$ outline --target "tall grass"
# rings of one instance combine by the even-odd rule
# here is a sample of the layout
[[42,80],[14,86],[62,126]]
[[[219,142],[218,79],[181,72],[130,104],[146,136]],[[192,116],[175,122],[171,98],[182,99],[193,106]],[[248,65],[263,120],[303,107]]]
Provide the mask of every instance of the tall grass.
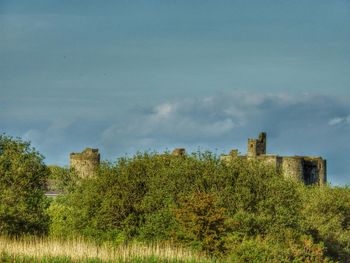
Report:
[[211,262],[203,255],[197,254],[191,251],[179,247],[175,247],[168,244],[159,244],[149,245],[135,244],[115,246],[109,244],[97,245],[87,241],[77,239],[73,240],[62,240],[43,238],[34,238],[34,237],[18,239],[12,239],[4,237],[0,237],[0,253],[13,258],[21,257],[26,258],[30,257],[36,260],[48,262],[46,258],[63,258],[71,260],[75,262],[78,261],[96,260],[106,262],[143,262],[143,260],[150,262],[155,262],[159,261],[168,262]]

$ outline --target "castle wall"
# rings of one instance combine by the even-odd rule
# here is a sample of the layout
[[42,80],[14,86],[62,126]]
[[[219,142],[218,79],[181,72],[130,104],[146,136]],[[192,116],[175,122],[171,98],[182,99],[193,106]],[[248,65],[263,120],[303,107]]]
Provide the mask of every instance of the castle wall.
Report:
[[319,184],[321,185],[325,185],[327,181],[327,164],[326,160],[321,159],[318,164],[319,166]]
[[293,157],[281,157],[282,159],[282,172],[285,177],[287,177],[295,179],[301,181],[303,181],[303,170],[304,172],[303,163],[303,159],[300,157],[295,156]]
[[282,162],[283,158],[279,156],[275,155],[260,155],[262,156],[258,156],[257,159],[263,162],[268,165],[272,166],[277,172],[281,171],[282,167]]
[[322,185],[326,184],[327,180],[327,165],[326,160],[324,160],[320,157],[300,156],[296,156],[284,157],[276,155],[266,155],[266,133],[263,132],[259,134],[259,139],[248,139],[247,156],[237,156],[238,152],[236,150],[232,151],[229,155],[223,155],[219,158],[225,162],[229,162],[237,158],[246,158],[249,160],[258,160],[270,165],[275,168],[277,172],[281,172],[283,176],[291,178],[309,185],[313,184]]
[[172,151],[172,155],[177,156],[184,156],[186,152],[187,151],[183,148],[176,148]]
[[326,161],[319,157],[304,157],[303,162],[304,160],[304,172],[303,179],[305,184],[316,184],[321,185],[325,184],[327,179],[326,170]]
[[74,169],[78,174],[79,176],[84,177],[88,177],[93,176],[100,163],[100,154],[98,153],[98,149],[95,149],[87,148],[81,153],[71,153],[70,156],[70,167]]

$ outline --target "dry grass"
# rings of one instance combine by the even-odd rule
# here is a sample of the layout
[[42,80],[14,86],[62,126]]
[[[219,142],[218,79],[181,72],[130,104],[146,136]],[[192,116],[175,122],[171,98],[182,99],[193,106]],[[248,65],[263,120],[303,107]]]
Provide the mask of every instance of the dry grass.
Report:
[[133,244],[126,246],[120,246],[104,245],[98,246],[92,243],[82,240],[76,240],[66,241],[50,239],[31,238],[19,239],[16,240],[3,237],[0,237],[0,253],[6,253],[10,255],[21,256],[27,256],[39,259],[45,257],[67,257],[75,261],[82,261],[85,259],[98,259],[104,261],[130,262],[132,259],[136,258],[140,259],[154,257],[166,261],[195,262],[210,262],[205,257],[185,249],[173,247],[169,245],[148,245]]

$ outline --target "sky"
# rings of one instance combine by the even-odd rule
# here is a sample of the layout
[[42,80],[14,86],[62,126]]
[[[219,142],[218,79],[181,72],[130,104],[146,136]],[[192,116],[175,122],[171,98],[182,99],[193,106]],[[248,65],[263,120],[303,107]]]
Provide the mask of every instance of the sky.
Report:
[[169,151],[176,147],[184,147],[188,151],[209,150],[219,155],[237,147],[241,153],[246,153],[246,139],[257,137],[260,131],[266,131],[268,138],[267,152],[283,155],[313,155],[325,157],[328,162],[328,180],[334,185],[350,183],[350,0],[261,1],[187,0],[100,1],[94,0],[0,0],[0,132],[29,141],[44,156],[47,164],[69,165],[69,152],[80,152],[86,147],[99,148],[103,159],[113,161],[120,157],[142,151]]

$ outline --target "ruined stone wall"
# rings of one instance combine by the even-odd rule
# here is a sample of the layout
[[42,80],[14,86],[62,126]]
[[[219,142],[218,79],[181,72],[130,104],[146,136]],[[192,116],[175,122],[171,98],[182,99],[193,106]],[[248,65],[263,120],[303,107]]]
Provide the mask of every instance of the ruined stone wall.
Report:
[[266,138],[266,134],[267,133],[263,132],[259,134],[259,138],[257,142],[257,155],[261,155],[266,154],[266,143],[267,145]]
[[327,182],[326,165],[326,161],[319,157],[299,156],[293,157],[283,157],[282,169],[284,176],[291,177],[301,181],[307,185],[312,185],[314,184],[319,185],[323,185]]
[[71,153],[70,156],[70,167],[73,168],[77,172],[79,176],[84,177],[88,177],[93,176],[100,163],[100,155],[97,149],[86,148],[83,152],[79,153]]
[[262,156],[258,156],[257,159],[263,162],[268,165],[270,165],[275,168],[277,172],[281,171],[282,169],[282,162],[283,158],[277,155],[260,155]]
[[248,139],[247,156],[250,157],[255,157],[257,156],[266,154],[266,133],[263,132],[259,134],[259,138],[257,139]]
[[238,156],[238,151],[234,150],[228,155],[223,155],[219,158],[225,162],[229,162],[237,158],[246,158],[250,160],[258,160],[270,165],[275,168],[277,172],[281,172],[285,177],[293,178],[306,184],[315,184],[322,185],[327,182],[327,167],[326,160],[324,160],[320,157],[300,156],[283,157],[276,155],[266,155],[266,133],[263,132],[259,134],[259,139],[248,139],[247,155],[243,156]]
[[282,157],[282,172],[285,177],[287,177],[295,179],[301,181],[303,181],[303,159],[300,157],[295,156],[291,157]]
[[172,151],[172,155],[175,156],[183,156],[187,153],[186,152],[185,148],[176,148]]
[[304,170],[303,179],[305,184],[316,184],[321,185],[325,184],[327,180],[326,169],[326,161],[319,157],[304,157],[303,160],[303,166]]
[[248,139],[247,156],[250,157],[255,158],[257,155],[257,140],[255,139]]
[[327,182],[327,164],[326,160],[321,159],[318,164],[319,166],[319,184],[321,185],[325,185]]

